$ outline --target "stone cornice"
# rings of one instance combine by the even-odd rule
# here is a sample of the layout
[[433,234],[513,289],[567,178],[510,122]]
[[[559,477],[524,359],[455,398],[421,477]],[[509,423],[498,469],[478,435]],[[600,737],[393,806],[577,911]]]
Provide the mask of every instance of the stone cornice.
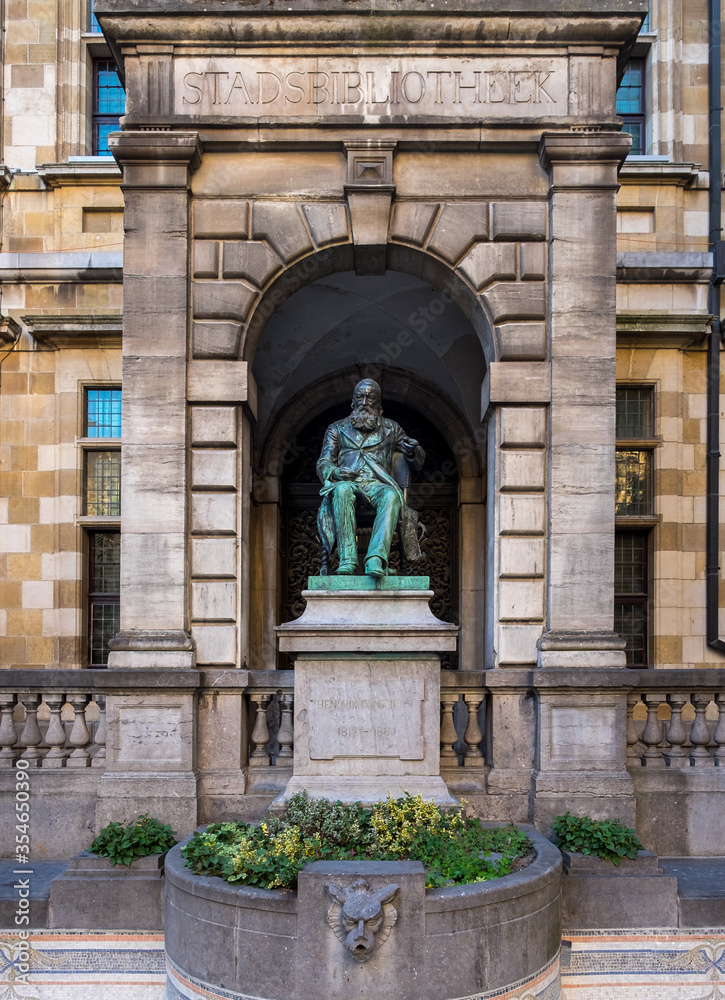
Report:
[[697,252],[618,252],[617,257],[617,281],[627,283],[689,282],[706,283],[710,280],[713,265],[712,254]]
[[21,326],[12,317],[6,316],[0,316],[0,344],[6,345],[15,343],[22,332]]
[[126,131],[110,134],[109,147],[116,160],[123,169],[123,186],[128,187],[151,187],[168,188],[188,186],[190,173],[197,169],[201,163],[202,145],[197,131],[176,131],[161,128],[157,129]]
[[548,170],[556,163],[575,163],[590,162],[619,164],[623,162],[631,146],[631,137],[626,133],[614,130],[594,128],[579,128],[564,132],[547,132],[543,133],[539,150],[539,158],[543,167]]
[[71,185],[90,185],[94,186],[103,185],[118,185],[121,181],[121,172],[115,161],[109,157],[90,157],[78,161],[61,163],[42,164],[38,166],[38,174],[49,188]]
[[123,256],[121,252],[95,251],[54,251],[56,252],[0,253],[0,283],[37,282],[75,282],[94,283],[99,282],[118,283],[122,281]]
[[108,315],[44,315],[28,315],[21,317],[33,338],[39,342],[50,343],[57,347],[120,347],[122,339],[122,318],[120,314]]
[[671,162],[659,160],[635,159],[628,157],[621,167],[619,176],[622,184],[671,184],[682,187],[690,186],[698,179],[700,172],[700,164],[685,162]]
[[714,316],[707,314],[675,314],[670,311],[662,312],[653,310],[644,312],[619,312],[617,316],[617,346],[639,346],[651,348],[658,346],[681,349],[701,345],[709,333]]

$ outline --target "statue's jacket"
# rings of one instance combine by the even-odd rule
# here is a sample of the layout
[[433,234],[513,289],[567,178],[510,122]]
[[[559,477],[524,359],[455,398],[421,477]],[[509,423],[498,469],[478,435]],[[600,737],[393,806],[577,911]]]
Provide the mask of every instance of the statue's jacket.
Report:
[[399,525],[402,545],[406,559],[415,563],[423,557],[420,547],[420,540],[425,533],[425,527],[419,520],[417,513],[407,505],[403,488],[408,484],[400,475],[401,464],[417,472],[425,461],[425,451],[416,443],[414,457],[410,459],[403,457],[402,446],[404,442],[413,443],[395,421],[381,417],[376,429],[366,434],[354,428],[349,417],[331,424],[326,432],[316,470],[323,485],[320,491],[323,501],[318,514],[318,527],[324,548],[331,552],[335,544],[334,527],[331,504],[331,495],[340,481],[332,477],[337,468],[346,468],[358,473],[358,481],[377,481],[389,486],[397,492],[400,498]]
[[[369,473],[371,478],[383,478],[372,473],[373,463],[386,473],[388,477],[393,476],[393,457],[396,451],[401,452],[403,442],[410,440],[397,422],[381,416],[377,428],[366,435],[354,428],[349,417],[331,424],[326,432],[317,466],[317,474],[323,484],[322,496],[332,491],[337,483],[332,474],[336,468],[346,468],[364,476]],[[421,468],[425,458],[424,450],[418,445],[414,459],[406,461],[414,472]]]

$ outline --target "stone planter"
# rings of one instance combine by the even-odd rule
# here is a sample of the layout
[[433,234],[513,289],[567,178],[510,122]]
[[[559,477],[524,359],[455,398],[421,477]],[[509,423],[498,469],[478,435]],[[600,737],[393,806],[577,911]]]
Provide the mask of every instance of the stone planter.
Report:
[[603,929],[645,928],[654,926],[677,927],[678,921],[677,879],[664,875],[656,856],[646,851],[639,851],[636,859],[624,858],[618,867],[606,859],[563,851],[562,906],[562,921],[565,928],[572,929],[598,928]]
[[65,874],[51,881],[48,926],[52,928],[75,929],[110,929],[159,930],[163,928],[164,868],[165,854],[156,854],[136,859],[128,866],[111,864],[109,859],[99,857],[88,850],[73,857]]
[[[178,845],[169,852],[166,864],[166,905],[167,997],[171,1000],[194,997],[271,1000],[435,1000],[500,997],[523,987],[534,997],[559,999],[560,891],[560,852],[532,828],[522,826],[535,844],[536,859],[523,871],[494,881],[425,891],[422,866],[414,862],[318,862],[307,866],[300,875],[298,893],[238,887],[215,877],[197,877],[184,867]],[[339,900],[349,899],[354,912],[356,891],[371,895],[373,911],[381,898],[377,931],[375,916],[361,928]],[[363,879],[368,888],[352,888]],[[367,941],[354,940],[357,930]]]

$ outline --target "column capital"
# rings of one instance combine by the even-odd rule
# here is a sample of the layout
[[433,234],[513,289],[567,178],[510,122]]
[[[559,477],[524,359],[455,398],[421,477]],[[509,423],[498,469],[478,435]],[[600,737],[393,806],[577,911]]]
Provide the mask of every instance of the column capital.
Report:
[[539,157],[541,165],[551,176],[552,190],[593,189],[616,189],[618,185],[617,174],[631,147],[631,138],[628,133],[609,131],[587,130],[566,132],[543,132],[539,147]]
[[539,158],[543,167],[549,170],[554,163],[562,161],[595,162],[614,162],[619,166],[625,159],[631,148],[631,136],[626,132],[583,129],[564,132],[543,132],[539,146]]
[[188,187],[190,176],[200,165],[203,149],[198,131],[125,131],[109,135],[109,147],[124,174],[123,187],[146,187],[161,188]]

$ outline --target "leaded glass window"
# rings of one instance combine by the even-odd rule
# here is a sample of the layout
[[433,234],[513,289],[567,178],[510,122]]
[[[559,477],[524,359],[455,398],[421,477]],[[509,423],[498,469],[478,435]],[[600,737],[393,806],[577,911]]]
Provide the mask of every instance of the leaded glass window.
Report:
[[643,531],[620,531],[615,533],[615,605],[614,628],[616,633],[626,640],[626,656],[628,666],[644,666],[647,662],[648,562],[648,533]]
[[94,532],[90,534],[89,556],[89,662],[91,666],[106,666],[108,658],[108,642],[120,629],[120,532]]
[[116,449],[104,451],[88,450],[85,456],[85,514],[89,516],[121,516],[121,451]]

